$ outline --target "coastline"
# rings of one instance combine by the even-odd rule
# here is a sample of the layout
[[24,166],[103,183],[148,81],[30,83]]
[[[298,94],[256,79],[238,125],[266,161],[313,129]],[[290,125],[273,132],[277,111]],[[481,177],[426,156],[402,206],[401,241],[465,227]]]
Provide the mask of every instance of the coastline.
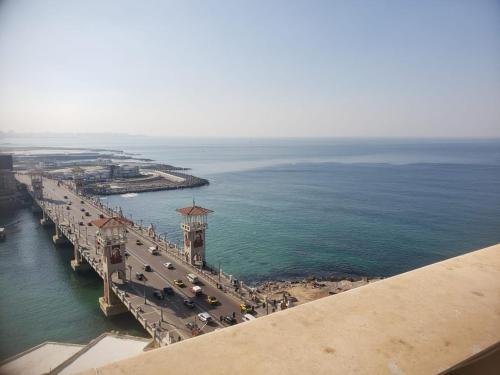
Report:
[[268,301],[281,301],[286,300],[289,307],[309,302],[331,295],[337,294],[375,282],[383,279],[383,277],[373,276],[340,276],[318,277],[312,276],[304,279],[286,280],[271,280],[258,283],[255,285],[256,292],[267,296]]

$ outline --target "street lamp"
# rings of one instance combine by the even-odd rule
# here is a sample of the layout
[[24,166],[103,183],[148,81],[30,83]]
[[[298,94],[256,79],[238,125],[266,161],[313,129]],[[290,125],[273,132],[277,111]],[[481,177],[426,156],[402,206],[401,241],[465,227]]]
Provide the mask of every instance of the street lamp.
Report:
[[132,270],[132,266],[129,264],[128,263],[129,273],[129,280],[132,280],[131,274]]

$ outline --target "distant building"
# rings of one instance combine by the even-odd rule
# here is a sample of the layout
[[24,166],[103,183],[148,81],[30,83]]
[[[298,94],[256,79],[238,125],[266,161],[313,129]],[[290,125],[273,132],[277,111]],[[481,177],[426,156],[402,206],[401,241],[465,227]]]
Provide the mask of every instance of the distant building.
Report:
[[16,181],[14,176],[13,167],[13,159],[12,155],[8,154],[0,154],[0,209],[5,209],[14,207],[16,203]]
[[135,165],[120,164],[118,165],[111,165],[109,166],[110,170],[110,178],[129,178],[136,177],[140,176],[139,166]]

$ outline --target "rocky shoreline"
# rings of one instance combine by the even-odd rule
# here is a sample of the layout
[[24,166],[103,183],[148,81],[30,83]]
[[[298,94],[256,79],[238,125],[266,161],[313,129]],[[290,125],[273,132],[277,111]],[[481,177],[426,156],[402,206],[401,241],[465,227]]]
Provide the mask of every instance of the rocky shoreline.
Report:
[[337,294],[343,292],[384,279],[381,277],[357,276],[336,276],[316,277],[312,276],[304,279],[288,280],[272,280],[259,283],[255,286],[256,292],[267,297],[268,300],[281,301],[286,300],[291,305],[297,305],[308,302],[331,295]]

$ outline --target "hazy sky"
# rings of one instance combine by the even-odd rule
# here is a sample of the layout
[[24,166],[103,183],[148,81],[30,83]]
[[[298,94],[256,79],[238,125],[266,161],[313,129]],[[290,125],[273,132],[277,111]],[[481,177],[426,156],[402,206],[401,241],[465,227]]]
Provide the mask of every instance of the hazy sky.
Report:
[[500,136],[500,1],[467,0],[433,1],[271,1],[78,1],[64,0],[56,1],[0,0],[0,129],[20,131],[77,131],[199,136],[466,136],[486,137]]

